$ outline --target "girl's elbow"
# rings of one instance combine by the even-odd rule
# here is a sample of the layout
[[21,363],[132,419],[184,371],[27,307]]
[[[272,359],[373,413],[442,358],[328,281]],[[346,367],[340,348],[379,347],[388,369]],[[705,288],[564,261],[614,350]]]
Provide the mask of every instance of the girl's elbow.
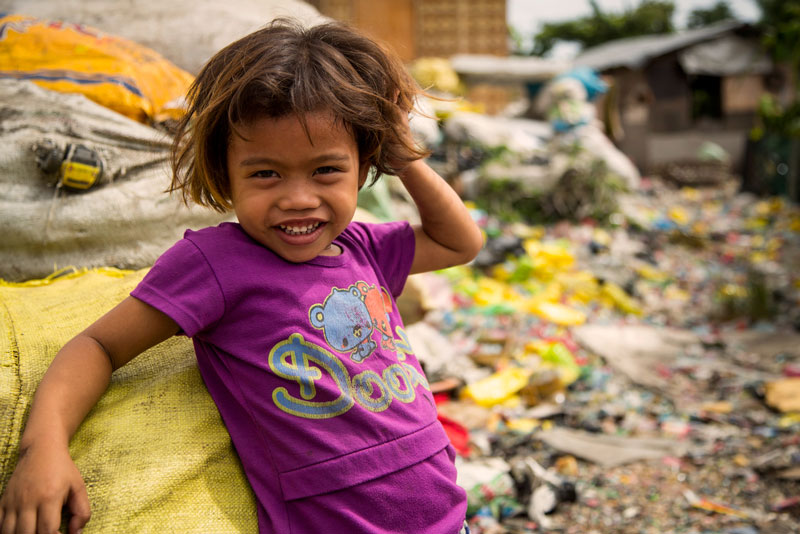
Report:
[[476,225],[473,231],[468,233],[467,239],[465,239],[464,252],[464,259],[463,263],[468,263],[475,259],[483,247],[484,245],[484,238],[482,233]]

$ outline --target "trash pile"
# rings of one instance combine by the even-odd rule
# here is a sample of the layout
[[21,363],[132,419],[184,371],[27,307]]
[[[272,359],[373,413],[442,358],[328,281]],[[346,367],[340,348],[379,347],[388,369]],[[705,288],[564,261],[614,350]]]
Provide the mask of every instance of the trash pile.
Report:
[[407,326],[408,334],[437,394],[440,416],[459,453],[459,483],[468,491],[471,530],[480,533],[525,532],[625,533],[718,532],[733,534],[797,532],[800,525],[800,276],[800,208],[780,199],[760,199],[736,192],[735,182],[707,189],[677,188],[655,177],[645,179],[636,191],[619,196],[619,210],[603,225],[591,220],[547,224],[505,223],[477,208],[473,212],[488,237],[485,249],[470,266],[427,275],[428,309],[420,321]]
[[[605,134],[603,124],[597,120],[594,100],[606,91],[607,86],[596,72],[583,68],[568,69],[556,75],[536,66],[528,76],[537,76],[536,92],[509,105],[502,114],[492,116],[479,112],[480,105],[452,93],[459,87],[452,79],[455,75],[439,62],[417,60],[411,70],[423,87],[430,87],[434,98],[423,101],[423,108],[441,120],[439,135],[431,135],[417,127],[418,138],[434,151],[431,160],[442,175],[454,181],[465,199],[480,199],[481,208],[506,218],[517,214],[527,220],[578,219],[589,217],[602,222],[618,210],[617,197],[621,192],[637,189],[642,178],[630,159],[617,149]],[[513,70],[515,63],[510,61],[506,68]],[[495,60],[502,67],[505,63]]]
[[661,176],[641,177],[603,135],[586,104],[601,87],[587,72],[567,72],[545,83],[531,108],[538,108],[539,118],[514,114],[492,117],[456,108],[439,114],[442,132],[431,160],[472,205],[474,216],[486,233],[486,246],[471,265],[430,275],[410,285],[423,287],[418,313],[406,329],[437,395],[440,418],[458,452],[459,482],[468,492],[470,530],[479,533],[563,532],[568,533],[689,533],[764,534],[800,532],[800,260],[800,208],[786,200],[739,193],[740,183],[719,155],[701,167],[666,166]]

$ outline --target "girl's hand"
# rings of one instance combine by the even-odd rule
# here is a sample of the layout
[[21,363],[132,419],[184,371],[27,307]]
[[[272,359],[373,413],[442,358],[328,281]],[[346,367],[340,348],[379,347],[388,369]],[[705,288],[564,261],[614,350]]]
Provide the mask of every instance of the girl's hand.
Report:
[[42,445],[34,443],[22,451],[17,466],[10,479],[0,500],[0,534],[55,534],[59,532],[62,514],[62,507],[67,506],[70,515],[68,534],[78,534],[88,521],[91,515],[89,502],[85,484],[66,447]]

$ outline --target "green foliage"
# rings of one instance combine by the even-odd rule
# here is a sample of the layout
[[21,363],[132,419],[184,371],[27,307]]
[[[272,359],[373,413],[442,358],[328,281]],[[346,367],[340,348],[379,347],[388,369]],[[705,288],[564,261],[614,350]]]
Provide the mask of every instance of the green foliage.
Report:
[[800,66],[800,3],[795,0],[756,0],[762,12],[760,25],[764,33],[764,42],[767,48],[776,60],[789,62],[797,71]]
[[731,20],[736,18],[729,5],[726,1],[720,0],[713,7],[706,9],[699,8],[690,12],[687,23],[687,28],[699,28],[704,27],[726,20]]
[[523,55],[523,51],[524,45],[523,46],[524,39],[523,35],[515,28],[509,25],[507,28],[509,41],[511,46],[511,55]]
[[622,38],[656,34],[667,34],[676,31],[671,20],[675,10],[675,4],[668,0],[643,0],[637,7],[627,10],[620,14],[604,13],[595,0],[590,0],[593,13],[589,16],[570,21],[544,24],[540,32],[535,35],[532,54],[539,56],[545,55],[560,41],[577,42],[583,48],[589,48],[610,41]]
[[765,134],[773,134],[782,137],[791,137],[800,138],[800,101],[796,100],[789,106],[781,106],[777,99],[770,94],[766,94],[760,99],[757,116],[757,124],[751,131],[750,135],[753,140],[757,141],[762,138]]

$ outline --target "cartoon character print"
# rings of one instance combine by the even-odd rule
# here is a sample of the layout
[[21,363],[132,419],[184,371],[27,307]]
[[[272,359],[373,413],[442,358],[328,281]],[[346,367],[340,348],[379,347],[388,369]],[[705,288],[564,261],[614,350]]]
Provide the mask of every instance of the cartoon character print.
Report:
[[362,294],[355,285],[345,289],[334,288],[322,304],[315,304],[309,311],[310,322],[315,328],[323,330],[325,338],[330,347],[342,353],[350,352],[353,361],[360,362],[372,354],[377,347],[376,343],[369,338],[374,327],[367,307],[362,299]]
[[364,302],[370,316],[373,328],[381,332],[381,347],[394,351],[396,350],[393,337],[390,320],[388,315],[392,310],[392,302],[391,298],[385,289],[369,285],[365,282],[359,281],[356,286],[363,296]]

